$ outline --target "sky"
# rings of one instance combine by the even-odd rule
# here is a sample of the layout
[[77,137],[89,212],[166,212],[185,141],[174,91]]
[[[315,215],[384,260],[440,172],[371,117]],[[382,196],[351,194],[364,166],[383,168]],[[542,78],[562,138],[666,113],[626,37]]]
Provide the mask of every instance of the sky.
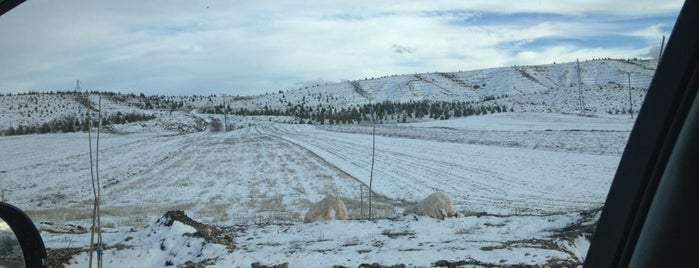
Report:
[[105,0],[29,0],[0,17],[0,93],[76,90],[76,80],[80,80],[81,89],[153,95],[207,95],[211,94],[252,95],[296,89],[309,84],[328,83],[400,74],[463,71],[517,65],[531,65],[601,58],[656,58],[663,35],[669,36],[683,1],[625,0],[553,0],[511,1],[489,0],[449,1],[376,1],[372,0],[336,1],[307,0],[301,1],[273,0],[242,1],[186,0],[109,1]]

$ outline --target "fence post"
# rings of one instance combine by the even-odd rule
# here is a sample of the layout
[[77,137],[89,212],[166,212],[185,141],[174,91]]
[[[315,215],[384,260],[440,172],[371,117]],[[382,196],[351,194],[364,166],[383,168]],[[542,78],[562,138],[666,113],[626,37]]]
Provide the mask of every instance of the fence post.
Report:
[[364,219],[364,215],[363,200],[363,184],[360,184],[360,219]]

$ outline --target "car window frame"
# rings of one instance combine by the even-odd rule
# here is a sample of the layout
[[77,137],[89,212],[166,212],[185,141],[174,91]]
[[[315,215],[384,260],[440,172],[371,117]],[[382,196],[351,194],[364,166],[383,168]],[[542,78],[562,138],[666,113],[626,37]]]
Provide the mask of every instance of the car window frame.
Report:
[[[645,224],[651,211],[651,205],[662,200],[654,200],[656,195],[671,199],[674,193],[660,195],[658,191],[664,174],[670,162],[672,153],[687,144],[677,142],[683,128],[697,128],[696,123],[687,124],[689,112],[696,97],[699,84],[699,35],[696,30],[699,23],[699,1],[686,1],[682,8],[647,94],[630,136],[611,186],[586,258],[585,267],[629,267],[633,254],[662,254],[658,252],[635,252]],[[669,251],[692,245],[687,243],[697,238],[696,234],[687,233],[685,241],[678,241],[678,245],[669,245]],[[678,257],[669,261],[673,263],[686,263],[698,258],[677,251]],[[693,170],[684,170],[683,177],[677,179],[686,181],[692,179]],[[674,202],[676,206],[685,207],[690,211],[697,202],[683,203]],[[688,219],[697,216],[678,213],[668,216]],[[658,232],[678,232],[681,230],[666,230],[667,226],[656,226]],[[693,255],[699,256],[699,251]]]

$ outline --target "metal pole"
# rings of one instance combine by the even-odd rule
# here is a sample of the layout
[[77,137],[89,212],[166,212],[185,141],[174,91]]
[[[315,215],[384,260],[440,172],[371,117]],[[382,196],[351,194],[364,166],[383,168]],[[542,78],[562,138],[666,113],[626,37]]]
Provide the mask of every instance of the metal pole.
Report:
[[101,195],[101,189],[99,171],[99,148],[100,134],[102,125],[101,104],[101,93],[98,97],[98,124],[96,142],[96,151],[95,168],[97,187],[96,211],[97,223],[97,241],[98,245],[97,258],[97,264],[98,268],[103,268],[103,245],[101,229],[101,213],[100,209]]
[[580,112],[582,115],[584,112],[584,104],[583,100],[582,83],[581,70],[579,62],[580,61],[576,59],[578,74],[578,78],[579,94]]
[[[88,260],[88,267],[92,268],[93,266],[94,245],[94,236],[96,228],[97,202],[97,193],[95,176],[94,172],[94,168],[92,142],[91,136],[92,124],[92,119],[88,108],[87,118],[88,120],[88,134],[89,148],[90,168],[90,172],[94,198],[93,203],[92,226],[91,226],[89,259]],[[86,97],[89,104],[89,93],[86,92]]]
[[363,197],[363,184],[360,184],[360,219],[363,219],[364,217]]
[[631,119],[633,119],[632,99],[631,84],[630,75],[631,77],[630,71],[628,74],[627,72],[628,80],[629,98],[629,111],[631,115]]
[[224,123],[223,122],[224,131],[223,131],[224,133],[227,132],[227,116],[226,99],[226,94],[223,94],[223,105]]
[[374,168],[375,148],[375,125],[374,123],[372,135],[373,139],[372,150],[372,159],[370,176],[369,193],[368,192],[369,198],[369,219],[372,219],[373,216],[372,211],[372,196],[373,172]]

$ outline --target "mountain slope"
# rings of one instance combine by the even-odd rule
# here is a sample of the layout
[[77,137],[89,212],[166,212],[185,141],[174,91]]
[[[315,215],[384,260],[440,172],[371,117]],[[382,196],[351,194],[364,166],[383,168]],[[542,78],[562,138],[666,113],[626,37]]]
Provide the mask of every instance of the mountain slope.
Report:
[[[656,62],[651,60],[596,60],[581,62],[578,76],[578,63],[571,63],[531,66],[516,66],[461,72],[401,75],[321,85],[279,93],[238,99],[231,102],[231,106],[239,107],[253,110],[265,107],[280,109],[293,105],[313,107],[320,105],[334,107],[338,109],[385,101],[402,103],[423,101],[464,102],[493,102],[510,106],[522,111],[541,111],[574,112],[580,111],[580,91],[582,90],[584,109],[589,112],[606,112],[610,110],[628,109],[628,93],[629,77],[634,101],[634,110],[637,110],[654,73]],[[583,82],[580,87],[578,81]]]
[[[317,112],[322,109],[327,109],[329,115],[362,108],[371,103],[460,103],[473,106],[475,110],[485,107],[498,107],[498,110],[517,111],[598,114],[627,113],[630,107],[633,111],[638,111],[654,73],[656,61],[648,60],[596,60],[583,62],[530,66],[515,66],[462,72],[410,74],[318,85],[285,92],[252,96],[149,96],[106,92],[102,94],[103,116],[119,123],[132,120],[114,120],[119,115],[138,115],[147,118],[164,116],[173,113],[222,113],[225,105],[227,112],[243,115],[255,114],[300,116],[300,110]],[[85,122],[88,112],[94,120],[99,99],[96,94],[87,95],[76,92],[34,93],[0,96],[0,128],[7,136],[7,128],[30,127],[29,133],[39,133],[43,123],[47,124],[54,133],[60,122],[75,121],[75,130],[84,129],[78,122]],[[406,111],[398,111],[394,118],[405,117]],[[420,121],[423,115],[413,115],[410,121]],[[447,113],[453,116],[458,112],[447,106]]]

